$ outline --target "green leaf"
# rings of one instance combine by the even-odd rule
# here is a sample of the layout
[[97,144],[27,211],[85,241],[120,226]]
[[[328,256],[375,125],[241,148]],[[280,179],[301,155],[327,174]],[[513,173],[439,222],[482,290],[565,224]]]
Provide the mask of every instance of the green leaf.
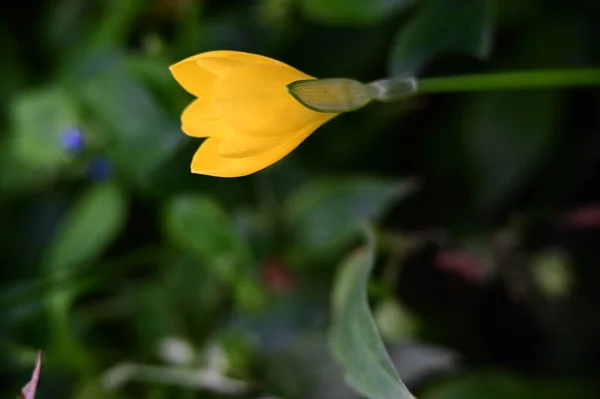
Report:
[[132,303],[132,312],[126,314],[127,320],[131,322],[131,327],[135,332],[136,340],[135,344],[137,349],[141,352],[149,356],[155,355],[157,343],[165,337],[182,334],[181,327],[180,313],[173,305],[173,298],[169,296],[166,284],[153,282],[137,284],[129,287],[123,291],[123,303]]
[[[89,262],[93,261],[102,254],[118,235],[125,223],[126,201],[121,191],[113,184],[94,185],[87,190],[75,204],[65,219],[59,227],[48,249],[46,260],[47,272],[52,280],[62,280],[79,270]],[[74,291],[60,290],[47,298],[50,323],[50,332],[55,350],[69,363],[75,368],[84,372],[90,372],[91,363],[90,354],[84,349],[70,325],[69,312],[74,296]]]
[[389,68],[392,76],[414,76],[436,55],[447,52],[463,52],[481,59],[487,58],[491,49],[493,0],[433,0],[425,2],[419,13],[398,31],[392,49]]
[[285,206],[284,215],[287,226],[292,235],[292,241],[300,253],[309,256],[324,258],[341,250],[355,238],[353,227],[356,219],[365,219],[373,221],[381,217],[390,206],[400,199],[412,193],[416,187],[414,181],[408,180],[397,181],[372,178],[323,178],[308,183],[292,194]]
[[73,105],[68,96],[64,91],[58,88],[46,88],[24,94],[16,98],[13,104],[12,113],[14,132],[11,145],[14,156],[21,162],[28,165],[46,170],[56,168],[66,163],[70,158],[62,147],[61,136],[63,130],[75,124],[77,119]]
[[163,269],[160,280],[165,289],[170,302],[176,307],[175,313],[186,320],[186,328],[192,335],[201,334],[212,323],[218,318],[222,311],[223,304],[229,302],[229,293],[226,285],[210,272],[207,268],[199,267],[196,260],[180,257],[171,262]]
[[283,398],[325,398],[329,399],[356,398],[354,391],[344,383],[342,372],[332,357],[327,345],[327,338],[323,332],[311,331],[300,335],[286,346],[277,351],[271,351],[270,356],[266,356],[264,371],[265,381],[271,389],[279,394]]
[[392,16],[396,13],[406,8],[413,3],[413,0],[371,0],[367,1],[363,0],[302,0],[303,9],[309,18],[319,22],[336,25],[355,25],[374,24]]
[[63,0],[54,4],[50,10],[45,21],[42,25],[44,37],[52,51],[64,56],[66,50],[73,48],[77,48],[77,45],[84,35],[86,25],[86,8],[85,4],[77,0]]
[[240,237],[236,235],[226,215],[219,205],[213,199],[203,196],[183,196],[173,200],[168,204],[165,214],[165,223],[166,233],[173,242],[207,264],[216,273],[229,281],[233,281],[239,268],[248,264],[250,257],[249,249]]
[[598,395],[589,386],[572,381],[557,380],[549,381],[527,379],[517,375],[498,371],[482,371],[465,375],[437,384],[426,390],[422,397],[424,399],[478,399],[482,398],[491,399],[531,399],[535,398],[554,399],[570,398],[575,399],[592,399]]
[[14,147],[9,146],[9,140],[0,140],[0,190],[6,198],[12,195],[18,195],[29,190],[33,190],[47,182],[47,177],[41,173],[36,167],[19,159],[17,154],[13,150]]
[[370,229],[366,229],[367,239],[366,246],[354,252],[344,263],[335,283],[332,305],[332,324],[330,332],[330,344],[333,352],[339,364],[344,370],[347,382],[362,394],[372,399],[414,399],[399,377],[386,351],[370,311],[367,293],[367,285],[370,273],[374,265],[376,253],[376,245],[373,233]]
[[495,205],[528,179],[548,156],[557,137],[556,130],[560,117],[558,97],[556,92],[511,92],[479,93],[471,97],[465,111],[462,143],[474,188],[476,206],[483,208]]
[[180,146],[184,137],[178,126],[163,110],[155,101],[142,84],[124,71],[125,67],[113,67],[107,71],[96,74],[82,83],[78,91],[86,104],[101,121],[109,128],[110,132],[108,152],[114,160],[120,170],[131,174],[134,179],[143,184],[149,184],[152,175]]
[[65,219],[59,227],[49,248],[46,260],[49,272],[54,277],[64,277],[65,273],[72,273],[74,269],[94,260],[102,254],[115,239],[122,229],[125,223],[127,203],[123,193],[113,184],[94,185],[83,193],[81,197],[74,205]]

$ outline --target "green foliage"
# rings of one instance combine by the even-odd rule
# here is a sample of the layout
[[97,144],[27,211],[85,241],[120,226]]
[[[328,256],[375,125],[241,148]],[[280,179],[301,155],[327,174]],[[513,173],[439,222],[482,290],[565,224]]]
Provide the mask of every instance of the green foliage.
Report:
[[381,217],[390,206],[415,190],[415,183],[409,180],[401,181],[385,180],[366,178],[323,178],[315,180],[300,188],[290,196],[286,204],[284,216],[295,246],[306,256],[323,257],[337,253],[351,242],[355,237],[353,226],[356,217],[374,221]]
[[77,114],[72,100],[65,91],[59,88],[51,87],[22,94],[12,104],[13,134],[11,142],[15,157],[20,163],[28,164],[38,169],[53,170],[64,164],[70,159],[61,146],[61,133],[67,128],[77,123]]
[[426,64],[436,56],[446,52],[463,52],[481,59],[487,58],[490,54],[492,43],[492,18],[493,0],[432,0],[425,3],[419,13],[401,27],[395,38],[390,60],[390,74],[394,76],[412,76],[419,73]]
[[373,232],[367,230],[367,242],[365,247],[358,250],[345,261],[339,276],[337,277],[333,293],[332,312],[333,318],[330,335],[332,349],[345,373],[347,382],[364,395],[373,399],[414,398],[401,381],[386,351],[370,311],[366,288],[369,276],[375,262],[376,252],[376,245]]
[[373,0],[369,1],[353,0],[301,0],[301,3],[307,16],[317,21],[330,24],[341,25],[351,25],[374,24],[382,21],[392,16],[412,4],[413,0]]
[[567,397],[577,399],[590,399],[595,397],[595,393],[587,387],[574,381],[565,381],[557,380],[553,381],[531,380],[509,373],[497,371],[486,371],[469,374],[437,384],[423,395],[423,399],[477,399],[483,397],[494,399],[514,398],[519,399],[532,399],[537,398],[558,399]]
[[540,164],[544,162],[556,141],[556,131],[554,127],[559,123],[560,111],[556,93],[550,92],[506,92],[504,93],[484,93],[472,96],[464,109],[466,114],[464,121],[468,121],[468,125],[463,127],[464,141],[468,144],[465,149],[465,156],[470,168],[477,196],[476,201],[480,207],[490,206],[503,199],[501,196],[528,179]]
[[197,196],[181,197],[177,198],[167,205],[165,216],[165,223],[166,231],[172,241],[203,261],[219,275],[226,279],[232,279],[244,264],[250,261],[248,249],[245,244],[233,231],[227,220],[226,215],[215,201],[205,197]]
[[[89,78],[76,81],[77,91],[84,105],[95,112],[102,127],[106,127],[108,133],[106,139],[108,143],[107,151],[115,161],[118,167],[141,184],[150,184],[151,177],[180,145],[182,141],[177,125],[173,119],[169,118],[144,86],[136,78],[129,75],[122,64],[118,63],[114,67],[103,70]],[[87,67],[92,68],[93,64]]]
[[[598,1],[548,2],[537,0],[376,0],[142,1],[57,0],[50,2],[14,2],[11,12],[0,13],[0,95],[0,232],[1,398],[14,398],[30,378],[38,348],[44,357],[36,398],[153,398],[157,399],[230,398],[343,399],[409,397],[408,390],[420,399],[483,398],[591,398],[598,391],[597,326],[598,236],[598,91],[585,87],[494,93],[426,92],[399,102],[373,103],[328,122],[280,162],[250,177],[222,180],[190,174],[190,160],[203,139],[187,137],[179,129],[181,113],[193,98],[174,81],[167,66],[191,55],[216,48],[247,51],[276,58],[315,76],[366,82],[415,74],[421,79],[527,70],[538,82],[568,69],[571,81],[596,79],[600,57]],[[374,231],[361,249],[355,222],[365,220]],[[452,363],[424,347],[454,353]],[[502,85],[488,77],[475,84]]]
[[70,212],[58,228],[47,250],[46,261],[48,272],[53,277],[60,278],[74,273],[80,268],[88,265],[100,256],[115,239],[123,227],[126,221],[126,200],[120,188],[111,183],[90,187],[73,206]]

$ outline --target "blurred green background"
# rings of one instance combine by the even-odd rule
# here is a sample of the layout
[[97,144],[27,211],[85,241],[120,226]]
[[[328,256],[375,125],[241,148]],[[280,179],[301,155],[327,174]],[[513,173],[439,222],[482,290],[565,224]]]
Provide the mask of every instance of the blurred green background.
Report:
[[355,217],[368,218],[376,227],[380,254],[369,288],[374,315],[397,369],[410,389],[421,399],[595,398],[600,374],[600,92],[595,88],[422,96],[402,102],[372,105],[327,123],[284,160],[250,177],[221,179],[189,174],[190,159],[200,142],[179,132],[179,114],[191,99],[171,77],[167,66],[188,56],[215,48],[248,51],[279,59],[313,76],[354,78],[364,81],[404,75],[434,76],[548,68],[600,66],[600,3],[596,0],[371,0],[20,0],[1,12],[0,134],[0,357],[1,398],[14,398],[30,375],[38,347],[44,355],[38,398],[356,398],[329,353],[327,338],[331,287],[340,262],[357,243],[351,224]]

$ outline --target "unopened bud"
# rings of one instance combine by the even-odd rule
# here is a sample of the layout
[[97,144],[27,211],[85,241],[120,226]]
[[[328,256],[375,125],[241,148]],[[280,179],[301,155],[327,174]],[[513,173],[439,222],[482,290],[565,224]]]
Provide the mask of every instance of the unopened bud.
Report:
[[414,78],[399,78],[384,79],[365,84],[355,80],[343,78],[300,80],[286,85],[290,94],[302,104],[308,108],[318,112],[337,113],[354,111],[375,100],[385,102],[402,100],[416,93],[417,86]]
[[301,80],[290,83],[287,88],[291,95],[302,104],[308,108],[318,112],[337,113],[347,112],[356,110],[366,105],[373,100],[377,93],[376,89],[368,85],[351,79],[341,78],[334,78],[330,79]]

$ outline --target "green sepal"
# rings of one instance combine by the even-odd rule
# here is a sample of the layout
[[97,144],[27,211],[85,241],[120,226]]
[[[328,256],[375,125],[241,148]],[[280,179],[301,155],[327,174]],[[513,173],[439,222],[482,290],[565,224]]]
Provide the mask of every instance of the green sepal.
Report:
[[317,112],[332,113],[340,113],[358,110],[372,101],[377,93],[375,88],[352,79],[340,78],[331,78],[329,79],[322,79],[300,80],[292,82],[286,86],[287,90],[295,99],[308,108]]

